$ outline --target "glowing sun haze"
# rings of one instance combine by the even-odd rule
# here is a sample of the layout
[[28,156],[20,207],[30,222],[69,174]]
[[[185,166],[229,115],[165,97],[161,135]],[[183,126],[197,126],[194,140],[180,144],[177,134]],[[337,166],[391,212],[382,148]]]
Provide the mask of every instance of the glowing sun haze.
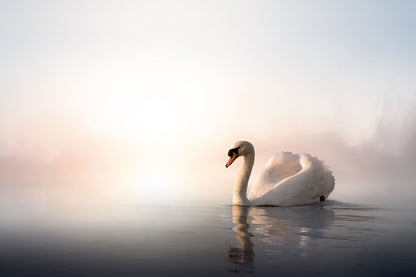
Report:
[[[83,190],[87,187],[113,195],[137,195],[138,199],[165,200],[182,196],[207,198],[228,197],[236,171],[223,169],[228,148],[235,140],[244,139],[254,142],[258,154],[257,173],[267,157],[275,152],[284,150],[309,152],[324,159],[334,170],[337,181],[336,191],[347,191],[356,176],[376,175],[381,168],[391,168],[389,162],[394,160],[406,182],[411,170],[405,169],[414,152],[416,76],[416,4],[412,1],[387,2],[371,1],[1,1],[0,6],[0,166],[2,186],[27,187],[45,186],[68,187]],[[395,169],[384,173],[393,176],[397,173]]]

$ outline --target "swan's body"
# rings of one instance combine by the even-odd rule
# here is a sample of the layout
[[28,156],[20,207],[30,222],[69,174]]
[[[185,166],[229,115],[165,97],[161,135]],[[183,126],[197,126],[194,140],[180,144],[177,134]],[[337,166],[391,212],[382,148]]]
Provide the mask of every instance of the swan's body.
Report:
[[233,200],[233,205],[251,206],[262,205],[285,206],[305,205],[324,200],[333,191],[335,183],[332,173],[320,160],[308,154],[293,154],[289,152],[283,152],[276,154],[270,158],[259,178],[248,194],[247,191],[248,181],[254,164],[255,154],[254,148],[251,143],[244,141],[238,141],[229,152],[230,159],[225,167],[230,166],[237,157],[243,156],[244,160],[234,187]]

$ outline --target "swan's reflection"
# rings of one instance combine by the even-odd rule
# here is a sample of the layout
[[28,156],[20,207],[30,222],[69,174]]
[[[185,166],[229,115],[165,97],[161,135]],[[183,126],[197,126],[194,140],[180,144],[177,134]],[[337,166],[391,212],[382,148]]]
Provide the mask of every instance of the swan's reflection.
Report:
[[251,222],[254,228],[253,232],[258,238],[258,239],[266,244],[267,248],[265,249],[267,254],[276,256],[289,253],[304,257],[309,256],[309,250],[311,246],[311,241],[318,239],[323,237],[323,231],[333,224],[334,218],[334,211],[318,205],[314,206],[307,206],[284,208],[254,208],[249,211]]
[[248,232],[249,227],[248,220],[248,207],[238,206],[233,206],[232,210],[232,214],[233,222],[236,226],[232,229],[237,233],[236,239],[239,245],[238,247],[229,247],[228,260],[230,262],[236,266],[232,268],[229,271],[238,273],[243,272],[247,272],[251,273],[254,272],[254,253],[253,248],[254,246],[251,240],[252,234]]
[[255,256],[253,240],[257,242],[256,252],[270,256],[278,256],[289,254],[308,258],[312,241],[323,237],[324,230],[330,227],[334,220],[334,211],[318,205],[314,206],[306,206],[285,208],[279,207],[250,207],[233,206],[232,211],[233,222],[236,226],[232,229],[237,233],[236,238],[239,247],[229,247],[228,261],[234,265],[229,271],[236,272],[254,272],[254,256]]

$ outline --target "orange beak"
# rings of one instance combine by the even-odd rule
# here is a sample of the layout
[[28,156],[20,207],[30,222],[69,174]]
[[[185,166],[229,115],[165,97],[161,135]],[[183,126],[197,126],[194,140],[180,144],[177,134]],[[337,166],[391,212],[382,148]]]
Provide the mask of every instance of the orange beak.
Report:
[[236,153],[233,153],[233,154],[230,158],[225,166],[226,166],[227,169],[234,161],[238,156]]

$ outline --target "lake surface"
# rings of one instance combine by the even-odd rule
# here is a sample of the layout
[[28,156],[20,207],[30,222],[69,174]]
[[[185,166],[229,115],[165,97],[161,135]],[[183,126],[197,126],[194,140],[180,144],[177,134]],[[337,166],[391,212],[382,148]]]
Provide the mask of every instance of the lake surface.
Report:
[[85,210],[72,217],[57,214],[46,207],[39,211],[18,208],[19,204],[3,198],[0,228],[0,276],[238,276],[242,275],[255,276],[416,276],[416,219],[414,209],[394,209],[328,200],[316,205],[285,208],[273,207],[235,207],[225,204],[136,205],[127,205],[104,209]]

